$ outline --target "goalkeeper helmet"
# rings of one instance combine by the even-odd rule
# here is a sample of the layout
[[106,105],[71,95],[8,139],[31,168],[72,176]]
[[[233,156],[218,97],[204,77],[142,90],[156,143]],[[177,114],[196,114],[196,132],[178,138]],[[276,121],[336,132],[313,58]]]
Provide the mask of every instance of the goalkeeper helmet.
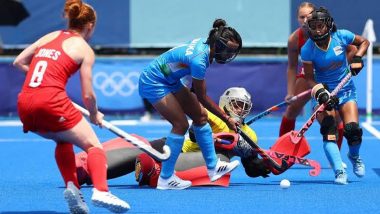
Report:
[[333,19],[326,8],[320,7],[320,8],[313,11],[307,21],[308,33],[310,38],[314,41],[320,41],[326,39],[334,29],[334,27],[336,28],[334,24]]
[[245,117],[249,114],[252,107],[251,95],[249,93],[245,88],[239,87],[231,87],[226,90],[220,98],[219,103],[220,108],[224,110],[226,114],[232,117],[236,120],[239,121],[243,121]]

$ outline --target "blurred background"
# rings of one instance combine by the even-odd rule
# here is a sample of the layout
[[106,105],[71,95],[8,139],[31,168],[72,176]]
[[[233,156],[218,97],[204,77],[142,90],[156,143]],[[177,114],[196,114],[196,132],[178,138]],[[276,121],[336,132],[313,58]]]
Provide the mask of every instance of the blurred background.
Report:
[[[211,64],[206,78],[209,95],[217,102],[224,90],[232,86],[246,87],[253,97],[254,112],[259,112],[282,101],[286,93],[287,41],[288,37],[298,26],[296,13],[298,5],[303,1],[295,0],[194,0],[190,1],[172,0],[86,0],[97,10],[98,18],[96,30],[90,43],[97,54],[93,77],[100,109],[111,115],[141,115],[145,110],[144,103],[138,94],[137,81],[141,70],[155,57],[170,48],[197,37],[207,37],[209,31],[215,18],[222,18],[239,32],[243,40],[243,50],[234,62],[226,65]],[[14,58],[22,49],[48,32],[66,28],[66,22],[62,16],[64,0],[0,0],[0,104],[0,116],[16,116],[16,98],[25,77],[11,65]],[[379,0],[337,0],[331,1],[313,0],[314,5],[327,7],[334,18],[338,28],[345,28],[361,36],[368,18],[372,20],[375,34],[380,36],[380,15],[378,11],[380,4]],[[364,115],[368,106],[367,99],[372,98],[371,113],[378,116],[380,107],[380,99],[379,90],[375,87],[370,94],[367,89],[368,83],[366,67],[355,80],[358,90],[360,112]],[[373,44],[373,75],[370,81],[374,86],[380,84],[380,61],[377,55],[380,51],[380,43],[376,40]],[[68,84],[69,94],[74,101],[81,103],[79,78],[77,74]]]

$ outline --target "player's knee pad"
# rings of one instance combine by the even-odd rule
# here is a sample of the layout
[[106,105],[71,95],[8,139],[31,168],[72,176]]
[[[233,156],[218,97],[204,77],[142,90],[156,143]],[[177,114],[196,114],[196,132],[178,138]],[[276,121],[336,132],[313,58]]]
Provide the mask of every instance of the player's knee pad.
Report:
[[329,115],[324,117],[321,123],[320,133],[322,134],[323,138],[324,141],[335,142],[337,141],[337,127],[336,122],[333,116],[332,116]]
[[349,122],[351,123],[345,124],[344,129],[344,135],[347,140],[348,144],[351,145],[357,145],[361,143],[362,141],[362,135],[363,133],[361,128],[360,128],[358,123],[354,122]]
[[135,178],[137,182],[138,182],[140,186],[147,185],[151,186],[152,187],[156,187],[157,185],[158,179],[161,169],[160,163],[156,162],[155,160],[145,153],[141,153],[143,154],[139,154],[136,158],[135,167]]

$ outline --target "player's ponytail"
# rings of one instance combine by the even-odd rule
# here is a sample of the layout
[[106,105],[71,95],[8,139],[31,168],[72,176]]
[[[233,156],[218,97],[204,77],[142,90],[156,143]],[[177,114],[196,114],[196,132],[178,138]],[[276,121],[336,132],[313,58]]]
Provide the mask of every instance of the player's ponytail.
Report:
[[[220,19],[216,19],[213,24],[213,28],[210,30],[209,35],[205,44],[209,44],[211,48],[215,48],[214,53],[214,57],[217,63],[227,63],[233,60],[237,55],[239,53],[242,46],[242,40],[238,32],[234,28],[227,26],[226,20]],[[237,47],[231,49],[231,44],[229,47],[228,43],[233,43],[237,44]]]
[[210,30],[209,35],[207,39],[206,44],[210,44],[208,45],[213,46],[217,40],[218,34],[220,34],[223,29],[220,28],[223,27],[227,26],[227,24],[225,20],[221,19],[216,19],[213,23],[212,29]]
[[93,23],[93,25],[96,21],[96,14],[94,9],[89,5],[85,3],[84,3],[80,0],[66,0],[65,6],[64,9],[64,17],[69,20],[68,21],[69,28],[74,29],[83,30],[86,24],[89,23]]

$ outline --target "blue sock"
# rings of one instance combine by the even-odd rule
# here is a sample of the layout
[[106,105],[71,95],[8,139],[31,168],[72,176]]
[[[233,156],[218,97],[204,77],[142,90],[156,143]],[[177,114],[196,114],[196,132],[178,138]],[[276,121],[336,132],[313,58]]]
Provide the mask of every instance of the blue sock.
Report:
[[352,158],[353,157],[359,156],[359,152],[361,144],[362,143],[355,145],[349,145],[349,154]]
[[209,124],[207,122],[205,125],[201,126],[194,126],[193,124],[194,129],[194,133],[196,140],[196,141],[200,147],[204,158],[208,169],[212,169],[216,167],[217,159],[212,134],[212,130]]
[[326,156],[333,168],[334,172],[335,172],[338,170],[343,170],[342,163],[342,161],[339,149],[336,143],[334,142],[324,141],[324,149]]
[[170,133],[166,140],[165,144],[168,145],[171,151],[171,154],[168,160],[162,162],[160,177],[166,179],[172,176],[174,172],[176,162],[181,151],[183,144],[184,140],[184,136],[172,133]]

